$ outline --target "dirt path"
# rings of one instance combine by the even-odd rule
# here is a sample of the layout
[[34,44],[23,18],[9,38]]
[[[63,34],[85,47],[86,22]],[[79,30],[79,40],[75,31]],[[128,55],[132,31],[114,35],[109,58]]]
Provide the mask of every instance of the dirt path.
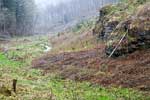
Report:
[[136,88],[143,90],[150,91],[150,50],[138,51],[125,57],[115,58],[117,59],[111,59],[105,58],[105,56],[103,50],[104,46],[99,46],[96,48],[84,51],[77,52],[63,53],[52,55],[45,55],[44,57],[37,59],[33,61],[33,67],[43,69],[45,73],[57,71],[63,78],[67,78],[82,81],[89,81],[93,83],[97,83],[106,86],[111,86],[109,85]]

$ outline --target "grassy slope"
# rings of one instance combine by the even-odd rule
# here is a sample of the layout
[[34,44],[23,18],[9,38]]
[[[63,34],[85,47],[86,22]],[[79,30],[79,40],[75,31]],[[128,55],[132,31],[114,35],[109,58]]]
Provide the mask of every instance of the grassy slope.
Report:
[[[140,92],[130,89],[116,88],[104,88],[100,86],[91,84],[86,82],[76,82],[69,80],[62,80],[60,77],[53,73],[45,75],[43,75],[41,71],[33,69],[31,69],[31,62],[34,58],[39,56],[43,54],[43,49],[41,45],[39,45],[44,43],[48,44],[48,39],[46,36],[40,37],[27,37],[16,41],[16,39],[13,40],[7,44],[8,46],[11,50],[8,51],[8,56],[6,57],[1,51],[0,55],[0,84],[2,84],[7,88],[5,89],[11,90],[12,79],[18,79],[17,92],[16,94],[12,92],[12,96],[4,96],[4,92],[3,94],[1,90],[1,85],[0,86],[0,100],[149,100],[148,97],[144,97]],[[1,47],[3,47],[2,45],[1,43]]]
[[[62,80],[57,74],[53,73],[52,73],[45,75],[42,74],[42,71],[33,69],[31,69],[31,61],[36,57],[40,57],[43,53],[43,47],[39,44],[48,44],[48,40],[47,36],[38,36],[34,37],[28,37],[22,38],[18,40],[14,39],[10,42],[7,44],[9,48],[8,56],[4,55],[3,52],[0,52],[0,100],[150,100],[150,97],[144,96],[141,92],[134,90],[130,89],[118,88],[109,87],[111,88],[105,88],[98,85],[94,85],[86,82],[77,82],[69,80]],[[91,35],[87,36],[88,35],[82,36],[81,37],[81,33],[88,33],[83,31],[88,28],[86,27],[90,28],[92,27],[88,26],[83,27],[82,25],[78,25],[77,27],[73,29],[73,33],[69,35],[64,34],[64,36],[54,38],[54,39],[55,40],[50,42],[55,42],[54,49],[54,53],[58,52],[62,49],[62,52],[67,51],[76,51],[83,50],[83,47],[92,48],[93,48],[96,42]],[[4,96],[1,85],[3,84],[6,88],[6,89],[11,90],[11,86],[13,78],[18,80],[17,91],[17,93],[12,93],[12,96]],[[128,12],[133,12],[135,7],[131,5]],[[63,41],[64,45],[60,44],[60,43],[61,38],[62,39],[61,44]],[[117,7],[116,9],[115,7],[114,12],[118,11]],[[2,48],[5,45],[1,44],[0,44]],[[71,38],[69,37],[75,37],[73,38],[69,39]],[[58,39],[60,41],[57,43]],[[86,23],[81,23],[84,24]]]
[[95,24],[96,18],[91,19],[87,21],[87,20],[78,24],[68,32],[60,33],[56,36],[54,36],[50,38],[53,48],[52,53],[65,52],[79,51],[88,49],[93,48],[98,44],[97,37],[92,35],[92,29]]

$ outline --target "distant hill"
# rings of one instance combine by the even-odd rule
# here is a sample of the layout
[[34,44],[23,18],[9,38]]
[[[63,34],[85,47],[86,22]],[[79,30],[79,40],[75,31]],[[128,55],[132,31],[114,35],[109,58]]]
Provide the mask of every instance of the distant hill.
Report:
[[[93,16],[97,15],[100,8],[101,7],[108,4],[115,3],[119,0],[71,0],[67,2],[62,2],[56,5],[46,4],[44,8],[45,9],[41,9],[41,7],[39,7],[40,9],[38,10],[39,12],[37,16],[38,16],[37,20],[38,20],[36,25],[37,31],[37,32],[41,31],[53,31],[55,30],[60,31],[62,30],[57,30],[57,27],[59,27],[63,25],[71,25],[73,23],[80,21],[89,17],[92,15]],[[36,5],[39,6],[41,5]]]

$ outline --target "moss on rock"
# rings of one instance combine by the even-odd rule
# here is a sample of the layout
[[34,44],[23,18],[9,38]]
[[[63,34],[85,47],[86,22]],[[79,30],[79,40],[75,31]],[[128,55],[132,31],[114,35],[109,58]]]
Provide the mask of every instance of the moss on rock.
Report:
[[146,3],[147,0],[142,1],[144,2],[139,2],[139,0],[134,0],[132,1],[128,1],[125,3],[120,3],[116,5],[111,5],[103,7],[100,11],[100,17],[94,29],[94,33],[99,34],[99,38],[108,37],[104,39],[107,39],[106,48],[106,54],[110,55],[110,54],[116,46],[125,33],[127,34],[125,38],[124,38],[114,54],[115,55],[119,56],[127,53],[131,53],[135,51],[144,47],[145,48],[149,48],[150,42],[150,3],[148,2]]

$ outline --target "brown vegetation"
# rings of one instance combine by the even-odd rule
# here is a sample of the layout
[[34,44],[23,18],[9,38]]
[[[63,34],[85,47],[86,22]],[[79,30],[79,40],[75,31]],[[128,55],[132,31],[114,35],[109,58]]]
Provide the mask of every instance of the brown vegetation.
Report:
[[126,57],[121,57],[116,59],[112,59],[104,58],[103,51],[103,46],[100,46],[97,48],[84,51],[67,53],[63,53],[55,55],[48,55],[34,61],[33,60],[33,64],[34,68],[38,68],[43,69],[45,73],[52,72],[58,72],[63,78],[67,78],[82,81],[89,81],[93,83],[97,83],[106,86],[112,85],[119,86],[127,87],[144,89],[145,90],[149,90],[150,88],[150,78],[149,80],[150,72],[150,67],[149,69],[150,63],[150,52],[149,50],[145,51],[138,51]]
[[[34,68],[39,68],[44,70],[44,73],[55,72],[59,74],[63,78],[68,78],[73,80],[84,81],[89,81],[93,83],[97,83],[106,86],[120,86],[124,87],[135,88],[146,91],[150,91],[150,77],[149,79],[150,73],[150,51],[149,47],[150,41],[149,35],[150,30],[149,23],[150,22],[149,17],[149,4],[145,4],[138,9],[138,11],[135,15],[131,15],[126,13],[123,14],[126,16],[121,16],[117,17],[115,12],[119,10],[119,14],[122,14],[122,9],[114,6],[106,6],[106,8],[102,8],[100,12],[101,12],[100,18],[95,27],[94,32],[101,36],[104,34],[108,35],[108,43],[111,42],[111,44],[107,45],[103,43],[99,43],[95,48],[88,48],[76,51],[72,50],[71,52],[65,52],[53,54],[48,54],[38,59],[34,60],[32,64]],[[103,53],[110,50],[110,54],[118,41],[122,35],[126,33],[127,31],[128,35],[123,40],[121,45],[117,49],[114,54],[116,53],[120,53],[121,57],[115,58],[109,58]],[[78,36],[83,36],[82,38],[83,40],[87,38],[84,34]],[[123,12],[126,12],[127,8],[125,7]],[[115,20],[109,20],[112,16]],[[73,42],[77,42],[78,38],[73,41]],[[68,39],[63,38],[68,42]],[[107,49],[108,46],[112,47]],[[70,47],[70,45],[66,45],[68,46]],[[126,5],[129,6],[131,5]],[[130,10],[132,9],[127,9]]]

